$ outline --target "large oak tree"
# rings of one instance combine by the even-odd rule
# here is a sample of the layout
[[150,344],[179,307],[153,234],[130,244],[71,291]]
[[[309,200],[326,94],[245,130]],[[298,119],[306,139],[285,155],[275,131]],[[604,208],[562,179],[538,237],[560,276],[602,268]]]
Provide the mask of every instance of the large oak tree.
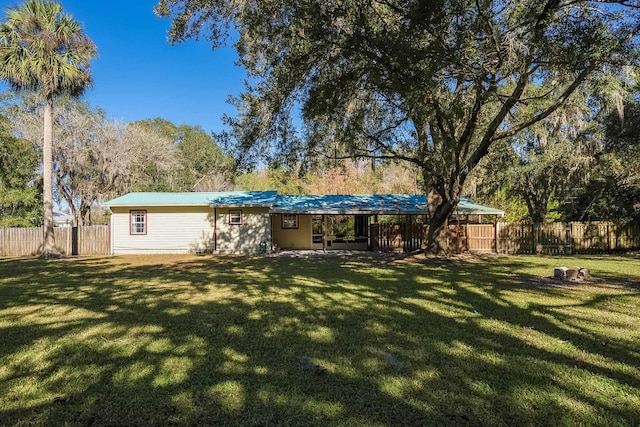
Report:
[[[326,143],[342,142],[353,156],[403,159],[421,169],[430,203],[429,251],[440,252],[446,247],[442,231],[459,200],[465,180],[496,141],[508,138],[551,115],[594,73],[626,64],[635,59],[639,0],[601,1],[561,0],[532,1],[528,0],[338,0],[160,0],[155,10],[159,15],[173,18],[170,36],[172,43],[204,35],[217,47],[233,36],[240,61],[249,74],[246,90],[238,101],[240,113],[235,122],[243,147],[264,149],[263,144],[288,140],[280,130],[290,130],[291,115],[299,111],[309,132],[308,145],[321,151]],[[527,107],[535,101],[536,109]]]

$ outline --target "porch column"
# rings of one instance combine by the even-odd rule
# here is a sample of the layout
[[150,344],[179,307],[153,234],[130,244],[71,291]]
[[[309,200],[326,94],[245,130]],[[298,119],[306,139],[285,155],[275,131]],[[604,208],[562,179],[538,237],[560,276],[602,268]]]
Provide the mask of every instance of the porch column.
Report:
[[327,238],[326,232],[325,215],[323,214],[321,219],[322,225],[321,223],[322,233],[322,244],[323,252],[326,252],[326,236]]

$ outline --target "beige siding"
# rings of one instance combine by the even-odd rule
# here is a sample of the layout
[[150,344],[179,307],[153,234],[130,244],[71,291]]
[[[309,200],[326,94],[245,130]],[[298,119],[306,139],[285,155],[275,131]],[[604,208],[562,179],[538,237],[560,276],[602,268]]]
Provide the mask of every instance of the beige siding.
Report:
[[274,214],[272,219],[273,223],[272,227],[273,231],[273,241],[276,246],[283,249],[311,249],[320,247],[321,249],[322,245],[313,245],[311,228],[312,224],[312,215],[298,215],[298,229],[282,229],[282,216],[278,214]]
[[[262,242],[267,243],[271,238],[270,214],[268,208],[216,208],[216,227],[217,243],[215,249],[217,253],[252,253],[256,252]],[[229,224],[229,211],[242,211],[242,224]]]
[[[112,254],[171,253],[186,253],[201,250],[209,250],[213,244],[213,210],[207,206],[197,207],[146,207],[142,206],[129,208],[112,207],[111,229]],[[131,210],[147,210],[147,235],[130,235],[130,214]]]
[[[216,220],[214,224],[214,209],[209,207],[116,207],[111,208],[113,214],[111,220],[112,234],[111,238],[113,254],[185,253],[202,251],[224,253],[255,253],[261,242],[270,240],[270,220],[267,208],[242,208],[243,223],[239,225],[229,225],[228,217],[229,209],[216,209]],[[131,210],[147,210],[147,235],[130,235],[130,215]]]

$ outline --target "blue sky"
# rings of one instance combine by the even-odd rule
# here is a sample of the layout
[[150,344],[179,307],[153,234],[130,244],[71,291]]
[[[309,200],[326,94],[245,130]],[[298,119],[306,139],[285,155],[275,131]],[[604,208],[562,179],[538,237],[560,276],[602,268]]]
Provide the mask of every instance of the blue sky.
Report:
[[[110,117],[130,121],[159,117],[166,119],[176,124],[200,125],[204,130],[217,132],[224,129],[221,118],[224,113],[234,116],[235,110],[226,101],[228,96],[240,93],[245,74],[243,69],[234,65],[236,54],[231,47],[212,51],[209,43],[205,40],[172,46],[166,41],[170,20],[156,18],[152,9],[156,0],[58,0],[66,11],[82,24],[86,34],[94,41],[98,49],[98,58],[91,63],[94,85],[84,97],[93,105],[101,107]],[[3,21],[6,8],[21,2],[17,0],[0,0]],[[4,90],[8,87],[3,84],[0,90]]]

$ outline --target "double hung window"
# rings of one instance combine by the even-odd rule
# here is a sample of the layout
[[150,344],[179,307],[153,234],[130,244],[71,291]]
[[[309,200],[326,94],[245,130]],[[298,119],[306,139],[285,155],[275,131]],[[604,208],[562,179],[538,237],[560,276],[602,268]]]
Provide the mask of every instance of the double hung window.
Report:
[[282,229],[297,229],[298,227],[298,215],[294,214],[283,214],[282,217]]
[[130,211],[130,234],[135,235],[147,235],[147,212],[143,210],[139,210],[137,211]]

